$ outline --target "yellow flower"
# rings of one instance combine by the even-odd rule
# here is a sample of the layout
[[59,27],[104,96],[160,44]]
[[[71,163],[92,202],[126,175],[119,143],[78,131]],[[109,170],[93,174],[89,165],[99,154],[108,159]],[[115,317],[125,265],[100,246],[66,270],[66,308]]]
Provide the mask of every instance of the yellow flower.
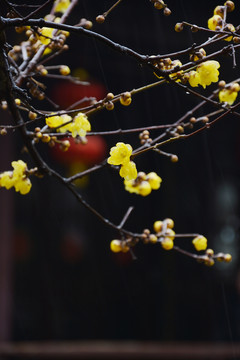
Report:
[[143,196],[146,196],[150,194],[152,190],[151,186],[148,181],[145,181],[145,180],[141,182],[138,187],[138,193]]
[[23,180],[16,182],[15,187],[15,189],[18,193],[18,191],[23,195],[27,194],[31,189],[32,185],[30,179],[28,178],[24,179],[21,179]]
[[219,71],[217,70],[220,66],[219,62],[218,62],[214,60],[209,60],[200,64],[197,68],[197,72],[199,73],[200,79],[200,85],[202,85],[204,89],[205,88],[213,82],[218,82]]
[[13,161],[12,163],[13,171],[7,171],[1,174],[0,175],[0,185],[1,187],[5,187],[7,189],[14,187],[17,192],[19,191],[23,195],[28,193],[30,190],[32,185],[31,182],[26,176],[27,165],[21,160],[17,160],[19,161]]
[[149,183],[151,187],[151,189],[155,190],[159,189],[160,185],[162,181],[162,179],[154,172],[150,172],[149,174],[148,172],[146,179]]
[[202,63],[197,67],[196,71],[190,71],[189,74],[189,80],[188,78],[189,84],[193,87],[197,87],[195,86],[202,85],[204,89],[205,88],[213,82],[217,82],[218,81],[219,71],[217,70],[220,66],[219,62],[218,62],[214,60],[209,60]]
[[73,122],[68,125],[70,125],[69,129],[71,132],[73,137],[75,137],[78,135],[82,137],[85,137],[87,132],[91,130],[91,125],[86,115],[85,114],[80,112],[74,117]]
[[129,162],[124,163],[121,167],[119,172],[120,176],[124,178],[124,179],[128,181],[128,180],[132,180],[136,179],[137,175],[137,171],[135,163],[133,161],[129,161]]
[[55,3],[56,4],[54,10],[55,12],[59,12],[64,13],[66,11],[70,4],[70,0],[56,0]]
[[215,30],[217,26],[222,27],[222,17],[219,15],[214,15],[214,16],[208,19],[208,28],[211,30]]
[[[65,124],[66,123],[70,122],[72,119],[72,117],[66,114],[60,116],[56,115],[49,117],[46,118],[46,124],[51,128],[55,128]],[[66,132],[68,129],[70,132],[70,128],[69,125],[71,125],[71,123],[70,123],[56,130],[60,132]]]
[[124,183],[125,186],[125,190],[131,193],[135,193],[138,194],[138,188],[134,181],[130,180],[125,180]]
[[223,90],[219,91],[219,98],[220,102],[226,102],[230,105],[232,105],[236,99],[238,94],[238,92],[236,91],[231,91],[231,89],[221,89]]
[[41,34],[42,35],[38,35],[38,39],[40,40],[43,45],[47,45],[51,42],[52,34],[54,30],[53,28],[44,27],[39,30],[39,31]]
[[15,183],[15,179],[13,179],[13,172],[11,171],[7,171],[1,174],[0,175],[0,186],[2,187],[6,187],[4,188],[9,189],[13,187]]
[[49,117],[48,117],[44,120],[46,120],[46,124],[51,128],[54,128],[59,126],[62,125],[63,122],[62,121],[61,117],[57,115]]
[[205,250],[207,247],[207,240],[204,236],[200,235],[196,237],[192,240],[192,242],[194,246],[197,251]]
[[198,72],[193,70],[194,71],[190,71],[189,74],[189,80],[188,78],[189,84],[193,87],[197,87],[199,85],[200,81],[200,76]]
[[[71,133],[72,121],[72,117],[66,114],[64,114],[60,116],[62,123],[63,126],[56,130],[59,132],[62,132],[63,133],[67,131],[70,131]],[[65,124],[67,125],[64,125]]]
[[27,167],[26,163],[21,160],[17,160],[19,161],[13,161],[11,164],[14,169],[13,173],[13,177],[16,179],[17,178],[21,178],[25,172],[27,168]]
[[116,165],[122,165],[127,163],[130,161],[130,157],[132,153],[132,148],[130,144],[126,144],[122,142],[118,142],[115,146],[111,148],[110,153],[111,156],[109,157],[107,161],[109,164]]

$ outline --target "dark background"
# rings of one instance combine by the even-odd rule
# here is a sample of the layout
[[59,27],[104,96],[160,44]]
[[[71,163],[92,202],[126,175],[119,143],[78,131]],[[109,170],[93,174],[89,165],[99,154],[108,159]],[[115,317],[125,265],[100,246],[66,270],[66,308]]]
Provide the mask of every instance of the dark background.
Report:
[[[138,171],[156,171],[163,179],[161,188],[144,199],[125,192],[119,175],[110,169],[104,169],[89,177],[89,185],[79,191],[100,212],[115,223],[119,223],[130,205],[136,207],[125,226],[132,231],[140,232],[148,226],[151,230],[154,221],[170,217],[174,219],[176,233],[196,232],[204,234],[208,239],[210,248],[231,253],[234,257],[231,264],[221,263],[209,268],[173,251],[165,252],[160,246],[138,245],[134,253],[137,259],[133,260],[130,254],[112,254],[109,249],[109,242],[118,235],[103,224],[78,204],[71,194],[53,179],[33,180],[33,190],[25,197],[15,194],[9,195],[14,203],[14,215],[11,221],[11,241],[10,312],[9,338],[13,340],[51,340],[114,339],[208,341],[238,341],[240,334],[239,292],[240,288],[238,246],[239,242],[239,119],[231,115],[220,121],[210,129],[187,140],[166,146],[164,150],[178,154],[179,162],[175,164],[155,153],[145,155],[136,160]],[[84,17],[94,22],[93,30],[106,36],[143,54],[163,54],[188,48],[193,42],[199,43],[207,38],[208,34],[199,33],[193,34],[187,29],[178,34],[174,32],[174,23],[184,20],[204,27],[218,2],[203,0],[201,4],[191,1],[169,1],[168,5],[172,11],[172,16],[166,17],[147,0],[124,1],[113,11],[102,25],[96,24],[95,17],[109,8],[114,1],[82,1],[73,13],[73,23]],[[81,68],[86,70],[92,83],[102,84],[106,92],[117,93],[139,87],[156,80],[150,69],[138,65],[133,59],[116,52],[93,39],[80,36],[72,35],[69,39],[70,50],[59,61],[70,66],[72,70]],[[117,104],[112,112],[102,111],[91,118],[92,129],[98,131],[113,129],[172,123],[192,108],[198,100],[180,90],[166,84],[135,96],[130,107],[126,108]],[[232,58],[218,58],[221,64],[220,79],[230,81],[238,77],[239,67],[232,71]],[[137,136],[105,137],[109,149],[118,141],[130,142],[134,147],[138,146]],[[55,161],[49,149],[41,147],[44,157],[65,175],[68,171],[67,167]],[[183,248],[191,250],[190,239],[180,239],[175,242]],[[49,80],[47,93],[53,97],[57,85]],[[239,11],[238,5],[235,12],[229,15],[229,21],[236,25]],[[15,135],[15,158],[22,147],[19,137]],[[212,85],[202,93],[209,94],[217,85]],[[202,115],[213,108],[207,107],[197,114]],[[6,190],[2,189],[0,195],[2,202]],[[181,58],[182,63],[188,60],[186,56]]]

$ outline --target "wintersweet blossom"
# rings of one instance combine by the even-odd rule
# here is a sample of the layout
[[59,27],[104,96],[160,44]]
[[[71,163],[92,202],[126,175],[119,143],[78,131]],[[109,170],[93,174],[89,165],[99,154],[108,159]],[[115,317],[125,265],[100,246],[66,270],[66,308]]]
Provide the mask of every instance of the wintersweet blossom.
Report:
[[232,91],[231,89],[227,89],[227,88],[219,91],[219,98],[220,102],[226,102],[230,105],[232,105],[236,99],[238,94],[238,92],[236,91]]
[[133,161],[129,161],[129,162],[123,164],[120,169],[119,173],[121,177],[123,177],[126,181],[130,181],[136,179],[137,176],[137,172],[136,165]]
[[146,179],[149,183],[152,189],[155,190],[159,189],[160,185],[162,181],[162,180],[155,172],[151,172],[147,174]]
[[188,75],[189,75],[189,80],[188,78],[189,83],[192,87],[196,87],[200,85],[204,88],[209,85],[213,82],[218,82],[218,79],[219,73],[218,69],[220,66],[219,62],[214,60],[209,60],[200,64],[196,69],[196,71],[190,71]]
[[40,40],[43,45],[48,45],[51,41],[52,36],[54,29],[52,28],[44,27],[39,30],[39,31],[41,35],[38,35],[38,39]]
[[196,237],[192,240],[192,242],[194,246],[197,251],[206,250],[207,246],[207,241],[206,237],[205,237],[201,235],[200,235]]
[[213,15],[212,17],[208,19],[208,28],[211,30],[215,30],[217,26],[222,27],[222,17],[219,15]]
[[27,166],[26,163],[21,160],[17,160],[19,161],[14,161],[11,163],[14,170],[12,171],[7,171],[0,174],[0,187],[4,187],[7,189],[14,187],[16,191],[21,193],[23,195],[28,193],[31,189],[32,185],[30,180],[26,175]]
[[132,147],[130,144],[126,144],[122,142],[118,142],[115,146],[111,148],[110,153],[111,156],[108,158],[107,162],[112,165],[122,165],[127,163],[130,161],[130,157],[132,153]]
[[79,112],[73,119],[73,122],[69,124],[69,130],[72,134],[73,137],[75,137],[78,135],[81,137],[85,137],[87,132],[91,130],[91,125],[87,117],[84,113]]
[[47,125],[51,128],[55,128],[61,126],[63,124],[63,120],[62,116],[54,115],[53,116],[47,117],[45,120]]

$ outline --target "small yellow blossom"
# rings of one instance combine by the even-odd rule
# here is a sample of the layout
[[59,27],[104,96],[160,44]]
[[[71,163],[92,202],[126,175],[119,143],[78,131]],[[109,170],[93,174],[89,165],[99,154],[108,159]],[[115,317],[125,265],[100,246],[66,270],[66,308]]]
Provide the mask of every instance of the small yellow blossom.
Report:
[[54,10],[55,12],[59,12],[64,13],[68,8],[71,2],[69,1],[71,0],[56,0],[55,3],[56,4]]
[[107,161],[109,164],[116,165],[122,165],[127,163],[130,161],[130,157],[132,153],[132,148],[130,144],[126,144],[122,142],[118,142],[115,146],[111,148],[110,153],[111,156],[109,157]]
[[151,186],[149,182],[144,180],[144,181],[141,182],[138,187],[138,194],[142,196],[146,196],[150,194],[152,190]]
[[5,187],[7,190],[13,187],[15,183],[15,179],[13,179],[13,172],[11,171],[7,171],[1,174],[0,175],[0,185],[1,187]]
[[193,87],[197,87],[199,85],[200,81],[200,76],[198,72],[193,70],[189,72],[189,76],[188,80],[190,85]]
[[220,102],[226,102],[230,105],[232,105],[236,99],[238,94],[238,92],[236,91],[232,91],[231,89],[227,89],[227,88],[219,91],[219,98]]
[[146,179],[149,183],[151,187],[151,189],[155,190],[159,189],[160,185],[162,181],[162,179],[154,172],[150,172],[149,174],[148,172]]
[[192,242],[194,246],[197,251],[206,250],[207,246],[207,240],[204,236],[200,235],[196,237],[192,240]]
[[125,190],[131,193],[135,193],[138,194],[138,187],[136,186],[134,181],[130,180],[126,180],[124,181],[125,189]]
[[218,62],[214,60],[209,60],[200,64],[197,68],[197,72],[199,73],[200,79],[200,85],[202,85],[204,89],[205,88],[213,82],[218,82],[219,71],[217,70],[220,66],[219,62]]
[[68,125],[70,125],[69,129],[72,134],[73,137],[75,137],[78,135],[81,137],[85,137],[87,132],[90,131],[91,131],[91,125],[87,117],[84,113],[79,112],[73,119],[73,122]]
[[128,181],[136,179],[137,175],[137,171],[135,163],[133,161],[129,161],[129,162],[123,164],[120,169],[119,173],[121,177]]
[[54,116],[48,117],[44,120],[46,120],[46,124],[51,128],[55,128],[63,124],[63,120],[62,120],[61,116],[55,115]]
[[219,15],[213,15],[212,17],[208,19],[208,28],[211,30],[215,30],[217,26],[222,27],[222,17]]
[[22,160],[17,160],[19,161],[13,161],[12,163],[13,171],[7,171],[0,174],[0,187],[4,187],[7,189],[14,187],[17,192],[19,192],[24,195],[28,193],[31,189],[32,184],[28,177],[26,175],[27,166]]
[[18,192],[19,192],[23,195],[28,194],[31,189],[32,186],[31,182],[29,178],[25,178],[27,179],[23,179],[20,181],[16,181],[15,185],[13,186],[15,186],[15,190]]
[[219,71],[217,70],[220,66],[219,62],[218,62],[214,60],[209,60],[200,64],[196,69],[196,71],[190,71],[189,74],[189,80],[188,78],[189,83],[192,87],[196,87],[200,85],[204,88],[209,85],[213,82],[217,82],[218,81]]
[[52,34],[54,30],[53,28],[44,27],[39,30],[39,31],[41,34],[42,35],[38,35],[39,40],[40,40],[43,45],[47,45],[51,42]]
[[21,160],[17,160],[19,161],[13,161],[11,164],[14,169],[13,174],[15,179],[16,178],[21,178],[25,172],[27,168],[27,167],[26,163]]
[[[63,133],[67,131],[70,131],[71,133],[72,121],[72,117],[67,114],[64,114],[60,116],[62,124],[59,125],[63,125],[63,126],[56,130],[59,132]],[[64,125],[65,123],[67,125]]]

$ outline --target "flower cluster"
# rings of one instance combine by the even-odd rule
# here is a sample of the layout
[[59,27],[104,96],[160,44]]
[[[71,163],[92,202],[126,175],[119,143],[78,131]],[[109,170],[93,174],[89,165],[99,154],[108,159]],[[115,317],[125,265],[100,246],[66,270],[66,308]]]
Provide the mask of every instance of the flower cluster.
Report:
[[219,62],[214,60],[209,60],[204,62],[197,66],[196,71],[190,71],[188,74],[188,79],[189,83],[192,87],[196,87],[200,85],[204,88],[209,85],[213,82],[218,82],[218,79],[219,73],[218,69],[220,66]]
[[147,174],[143,172],[139,172],[137,175],[136,179],[132,180],[125,180],[124,182],[125,188],[128,192],[138,194],[142,196],[146,196],[150,194],[152,190],[158,190],[162,181],[162,180],[155,172],[151,172]]
[[130,144],[126,144],[122,142],[118,142],[115,146],[111,148],[110,152],[110,156],[107,160],[108,163],[112,165],[121,165],[119,173],[121,177],[122,177],[127,181],[136,179],[137,175],[137,171],[136,166],[134,162],[130,160],[130,158],[132,154],[132,147]]
[[159,220],[154,222],[153,227],[154,231],[156,232],[156,236],[158,240],[161,244],[164,250],[170,250],[173,248],[174,244],[175,233],[173,229],[174,225],[174,221],[172,219],[168,218],[167,218],[162,221]]
[[84,113],[79,112],[74,118],[66,114],[62,115],[54,115],[46,118],[46,124],[51,128],[57,128],[57,131],[63,133],[67,131],[71,133],[73,137],[79,136],[84,138],[85,137],[87,132],[91,130],[91,125],[87,117]]
[[[180,81],[180,78],[183,71],[178,71],[178,70],[182,65],[181,61],[177,59],[175,60],[171,60],[171,58],[164,58],[166,59],[156,60],[154,58],[153,62],[154,66],[159,69],[164,70],[169,70],[176,69],[176,72],[170,74],[170,79],[171,77],[174,81],[176,77],[176,81]],[[158,76],[155,72],[154,74],[160,79],[164,77],[161,76]]]
[[235,101],[237,97],[238,93],[240,90],[240,86],[238,83],[234,83],[226,87],[225,87],[219,91],[219,101],[221,102],[225,102],[229,104],[230,105],[232,105]]
[[[235,7],[233,2],[232,1],[228,1],[222,6],[218,5],[214,10],[214,15],[210,18],[208,20],[208,28],[211,30],[221,30],[223,27],[223,22],[224,24],[223,17],[224,19],[225,9],[229,12],[234,10]],[[233,24],[228,23],[230,24],[226,24],[224,30],[235,32],[235,28],[233,25]],[[230,36],[224,39],[226,41],[230,41],[232,40],[232,36]]]
[[5,187],[7,189],[14,187],[16,191],[21,193],[23,195],[28,194],[31,189],[32,184],[31,183],[30,179],[26,176],[27,167],[26,163],[21,160],[17,160],[19,161],[13,161],[11,164],[14,170],[12,171],[7,171],[0,174],[0,185],[1,187]]

